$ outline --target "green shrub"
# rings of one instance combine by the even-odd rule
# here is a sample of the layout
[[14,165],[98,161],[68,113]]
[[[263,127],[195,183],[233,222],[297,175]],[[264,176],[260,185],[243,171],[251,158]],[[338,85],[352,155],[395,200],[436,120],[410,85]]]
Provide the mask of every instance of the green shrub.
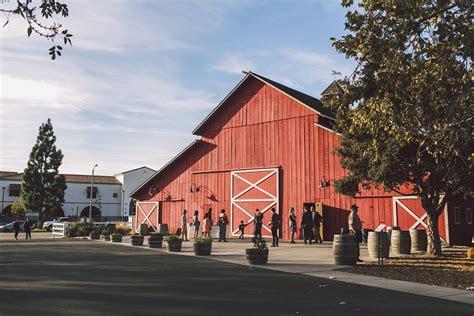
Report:
[[122,237],[122,235],[118,233],[115,233],[110,236],[113,238],[118,238]]
[[194,241],[196,244],[211,244],[213,242],[213,238],[209,237],[199,237],[201,238],[195,238]]
[[252,247],[258,249],[263,250],[268,249],[265,239],[261,237],[257,237],[257,238],[253,240],[254,246]]
[[159,233],[153,233],[151,234],[150,235],[149,240],[154,241],[159,241],[163,240],[164,237],[163,234]]
[[120,234],[124,236],[129,234],[131,231],[132,230],[128,227],[124,226],[117,226],[116,229],[116,233]]
[[178,236],[173,234],[170,234],[166,236],[165,235],[164,240],[167,242],[172,242],[170,243],[181,241],[181,240]]

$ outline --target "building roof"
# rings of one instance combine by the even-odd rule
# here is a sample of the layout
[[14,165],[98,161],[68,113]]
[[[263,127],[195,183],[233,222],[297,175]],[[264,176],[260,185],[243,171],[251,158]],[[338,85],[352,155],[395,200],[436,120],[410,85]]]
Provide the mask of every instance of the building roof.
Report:
[[124,171],[117,174],[115,176],[124,174],[132,172],[140,169],[145,168],[151,171],[155,172],[157,171],[153,169],[146,166],[142,166],[142,167],[135,168],[130,170]]
[[343,94],[343,90],[337,81],[333,81],[322,93],[321,91],[321,96],[338,95]]
[[132,196],[147,184],[152,181],[159,175],[167,169],[172,166],[174,162],[175,162],[180,158],[187,152],[193,148],[198,144],[204,142],[201,140],[195,140],[185,148],[155,173],[132,192],[131,191],[130,196]]
[[[60,174],[65,177],[66,183],[91,183],[91,175],[64,174]],[[113,176],[94,175],[94,184],[121,184],[119,180]],[[22,173],[0,171],[0,180],[12,180],[21,181]]]
[[324,107],[320,100],[296,90],[277,82],[255,73],[248,71],[250,72],[244,72],[245,76],[234,88],[193,131],[193,134],[198,135],[206,122],[208,122],[223,105],[228,98],[246,81],[251,77],[271,86],[301,104],[316,112],[320,115],[330,119],[335,119],[335,113],[331,110]]

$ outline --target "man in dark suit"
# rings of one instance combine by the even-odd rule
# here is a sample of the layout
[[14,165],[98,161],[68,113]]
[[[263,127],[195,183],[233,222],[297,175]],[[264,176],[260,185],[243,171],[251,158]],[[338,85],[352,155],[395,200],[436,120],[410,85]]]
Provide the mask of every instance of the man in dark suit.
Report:
[[313,228],[314,223],[312,214],[308,207],[305,207],[301,222],[301,227],[303,228],[304,242],[306,245],[308,240],[310,245],[312,244],[312,240]]

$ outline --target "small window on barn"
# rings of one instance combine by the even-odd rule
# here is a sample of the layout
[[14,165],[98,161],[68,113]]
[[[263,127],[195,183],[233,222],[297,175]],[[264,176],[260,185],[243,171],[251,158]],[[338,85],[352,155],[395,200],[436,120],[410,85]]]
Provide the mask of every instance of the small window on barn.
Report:
[[472,222],[473,215],[472,217],[472,209],[470,208],[466,208],[466,220],[467,224],[472,224],[473,220]]
[[113,198],[118,198],[118,193],[113,193]]
[[458,207],[454,207],[454,220],[455,224],[460,224],[460,208]]

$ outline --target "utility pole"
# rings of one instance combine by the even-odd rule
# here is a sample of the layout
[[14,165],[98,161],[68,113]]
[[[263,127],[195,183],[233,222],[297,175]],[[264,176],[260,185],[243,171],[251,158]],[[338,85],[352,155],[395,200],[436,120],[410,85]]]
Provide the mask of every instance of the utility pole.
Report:
[[92,170],[91,186],[90,191],[90,198],[89,215],[89,222],[92,222],[92,200],[94,189],[93,191],[94,179],[94,173],[95,169],[98,165],[96,163]]

